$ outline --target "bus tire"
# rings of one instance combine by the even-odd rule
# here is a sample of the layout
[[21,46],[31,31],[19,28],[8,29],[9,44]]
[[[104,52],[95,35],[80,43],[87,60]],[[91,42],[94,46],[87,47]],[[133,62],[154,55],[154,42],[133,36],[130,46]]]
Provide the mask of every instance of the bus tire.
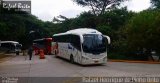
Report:
[[16,55],[19,55],[19,51],[16,51]]
[[7,50],[6,53],[10,53],[10,50]]
[[74,59],[72,54],[70,57],[70,61],[73,65],[74,62]]

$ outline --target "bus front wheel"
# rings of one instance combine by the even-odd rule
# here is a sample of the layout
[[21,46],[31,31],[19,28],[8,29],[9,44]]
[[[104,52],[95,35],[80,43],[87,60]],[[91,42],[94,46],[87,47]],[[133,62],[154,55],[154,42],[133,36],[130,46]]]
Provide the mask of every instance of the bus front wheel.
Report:
[[55,57],[59,57],[58,56],[57,54],[58,54],[56,50],[55,53]]
[[16,51],[16,55],[19,55],[19,51]]
[[73,65],[74,62],[74,59],[72,54],[70,57],[70,61]]

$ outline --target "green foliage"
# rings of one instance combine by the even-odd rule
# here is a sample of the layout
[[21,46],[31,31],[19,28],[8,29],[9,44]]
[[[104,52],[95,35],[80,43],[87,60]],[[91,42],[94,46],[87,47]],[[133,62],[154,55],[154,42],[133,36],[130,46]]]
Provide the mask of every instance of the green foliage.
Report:
[[160,40],[160,13],[159,11],[151,10],[147,10],[142,12],[141,12],[131,19],[127,25],[126,24],[126,29],[124,31],[126,34],[127,39],[127,43],[128,45],[130,50],[134,51],[134,52],[138,50],[142,50],[144,48],[148,49],[146,50],[150,50],[152,49],[158,51],[159,51],[160,45],[159,46]]
[[107,34],[109,35],[107,36],[111,36],[113,32],[112,28],[109,26],[100,26],[96,29],[98,30],[104,34],[108,35]]
[[112,29],[119,30],[117,29],[121,28],[126,22],[127,21],[136,13],[130,12],[128,11],[126,7],[125,8],[110,10],[112,11],[107,12],[103,15],[102,16],[103,19],[104,17],[107,18],[102,20],[102,22],[106,22],[108,25],[112,27]]
[[155,8],[160,9],[160,0],[151,0],[152,6],[152,8]]
[[[73,20],[71,27],[74,23],[75,25],[74,26],[80,28],[84,27],[89,28],[87,27],[95,28],[96,26],[96,16],[92,14],[89,12],[84,12],[79,15],[81,16],[78,16],[75,20],[74,22]],[[73,27],[73,28],[74,28],[75,27]]]
[[127,0],[72,0],[75,2],[79,5],[83,6],[87,6],[91,8],[92,13],[95,15],[100,15],[104,14],[106,10],[113,9],[120,5],[121,1],[122,2]]
[[145,57],[144,56],[134,55],[130,55],[130,56],[122,54],[114,53],[109,53],[108,56],[109,59],[120,60],[146,60],[148,59],[144,59],[148,57],[143,58]]
[[[0,15],[0,40],[4,41],[6,40],[10,40],[17,41],[23,44],[23,46],[25,49],[31,45],[33,39],[36,39],[41,38],[49,34],[44,34],[42,33],[47,33],[47,30],[44,29],[44,24],[46,24],[42,21],[38,19],[34,16],[30,14],[28,14],[24,12],[20,12],[14,11],[14,9],[10,11],[6,10],[1,7],[0,10],[1,10]],[[29,34],[30,31],[35,31],[35,33],[33,34]]]
[[128,56],[122,55],[115,53],[109,53],[108,56],[109,59],[120,60],[128,60]]

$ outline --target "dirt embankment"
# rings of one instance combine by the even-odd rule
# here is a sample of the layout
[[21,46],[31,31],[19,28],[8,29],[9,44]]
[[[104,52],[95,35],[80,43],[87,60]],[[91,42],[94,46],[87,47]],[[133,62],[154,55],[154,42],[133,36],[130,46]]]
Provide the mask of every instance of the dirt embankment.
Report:
[[9,56],[4,54],[6,53],[0,52],[0,59],[2,59],[7,57]]

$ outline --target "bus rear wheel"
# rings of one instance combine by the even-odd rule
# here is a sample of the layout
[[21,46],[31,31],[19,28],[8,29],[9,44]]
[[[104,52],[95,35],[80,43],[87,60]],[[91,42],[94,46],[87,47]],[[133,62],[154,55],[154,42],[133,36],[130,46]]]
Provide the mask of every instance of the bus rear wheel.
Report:
[[72,54],[70,57],[70,61],[73,65],[74,62],[74,59]]

